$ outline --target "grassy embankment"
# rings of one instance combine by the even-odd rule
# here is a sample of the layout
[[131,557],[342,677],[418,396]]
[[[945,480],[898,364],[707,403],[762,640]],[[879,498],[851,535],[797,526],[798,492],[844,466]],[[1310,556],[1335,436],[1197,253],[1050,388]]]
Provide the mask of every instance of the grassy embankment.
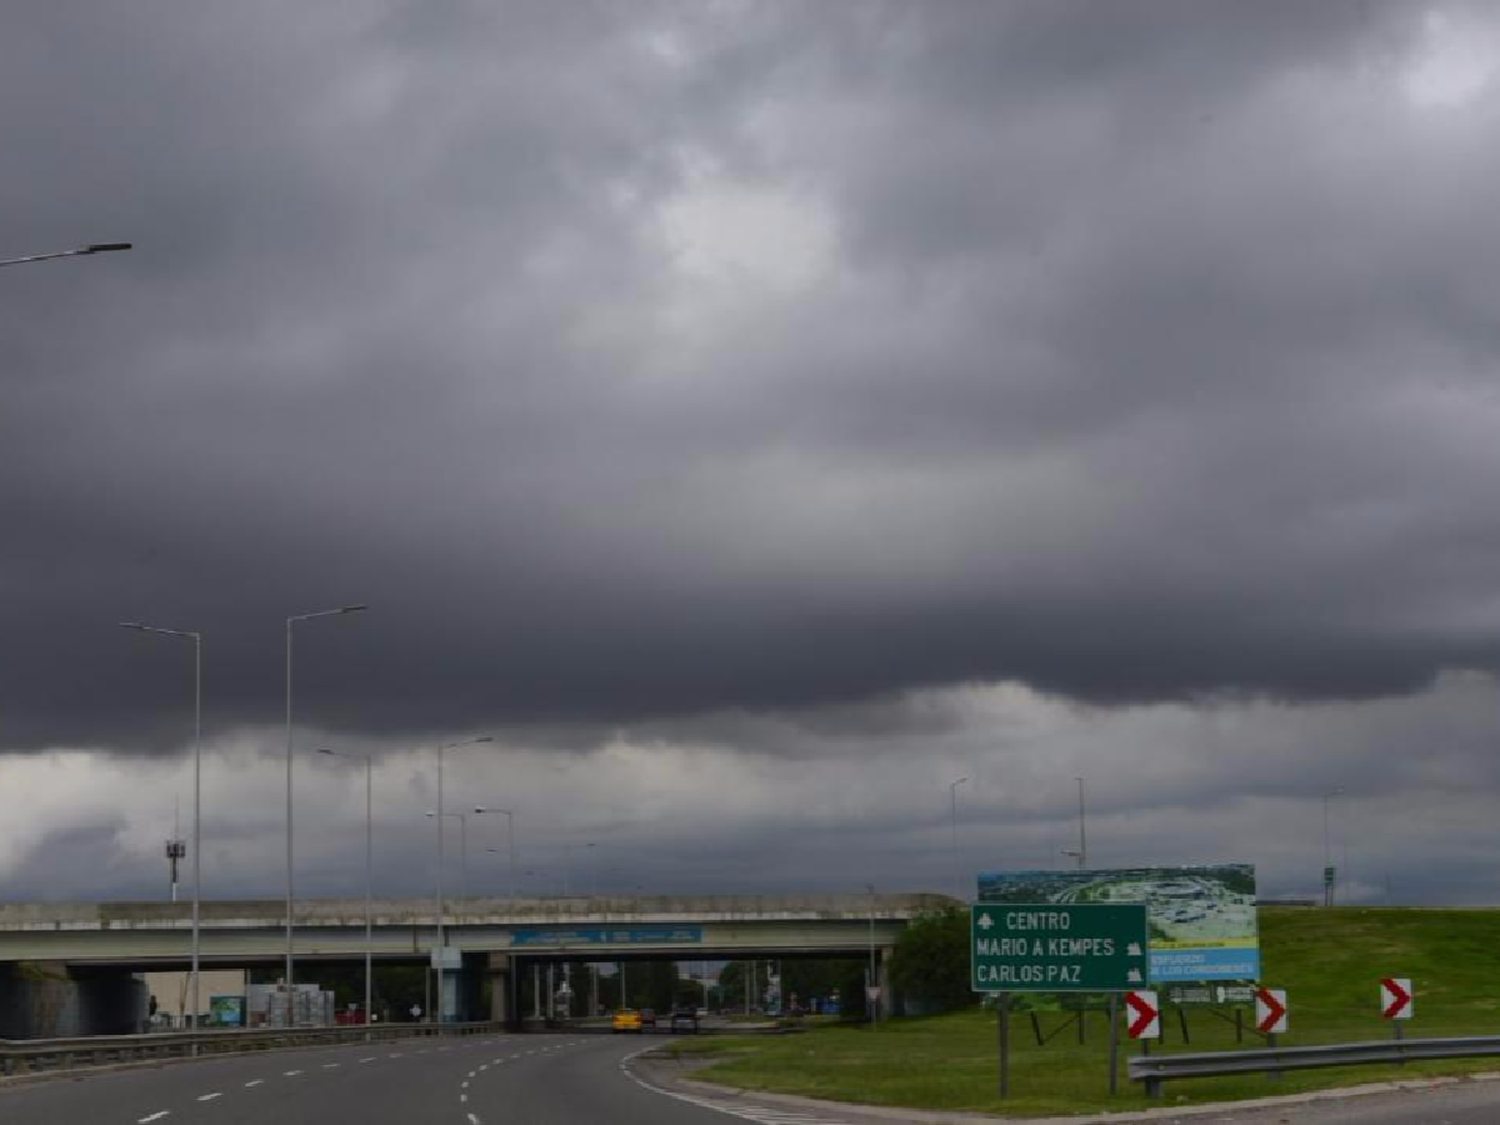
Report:
[[[1084,1046],[1071,1026],[1039,1047],[1027,1013],[1012,1013],[1010,1098],[1002,1103],[997,1096],[997,1021],[994,1012],[973,1012],[893,1021],[879,1028],[841,1026],[781,1037],[713,1037],[673,1044],[673,1054],[709,1056],[711,1065],[694,1076],[739,1087],[882,1105],[999,1112],[1021,1115],[1136,1109],[1151,1104],[1125,1075],[1124,1059],[1141,1049],[1121,1036],[1120,1094],[1107,1094],[1107,1025],[1103,1013],[1088,1013]],[[1416,1017],[1404,1022],[1407,1038],[1500,1032],[1500,910],[1349,909],[1266,908],[1259,913],[1264,983],[1289,992],[1290,1031],[1279,1039],[1286,1046],[1391,1038],[1393,1026],[1378,1014],[1378,981],[1383,975],[1413,978]],[[1500,1069],[1492,1059],[1290,1072],[1277,1081],[1260,1075],[1168,1083],[1165,1103],[1179,1105],[1280,1094],[1356,1083]],[[1184,1044],[1176,1010],[1165,1012],[1164,1036],[1151,1050],[1172,1052],[1234,1049],[1235,1027],[1204,1008],[1186,1008],[1190,1044]],[[1067,1016],[1053,1011],[1040,1016],[1044,1035],[1058,1029]],[[1264,1042],[1249,1029],[1252,1011],[1245,1017],[1244,1047]]]

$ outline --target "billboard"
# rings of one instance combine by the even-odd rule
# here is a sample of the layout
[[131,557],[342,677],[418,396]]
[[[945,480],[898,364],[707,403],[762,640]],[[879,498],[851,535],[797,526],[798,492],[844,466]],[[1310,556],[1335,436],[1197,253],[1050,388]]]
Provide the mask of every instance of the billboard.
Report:
[[214,994],[210,997],[208,1025],[219,1027],[239,1027],[244,1025],[245,996]]
[[1246,863],[1207,866],[1126,868],[1120,869],[995,872],[981,873],[978,878],[979,903],[1049,904],[1146,904],[1149,930],[1149,978],[1152,983],[1225,980],[1258,980],[1260,972],[1254,867]]

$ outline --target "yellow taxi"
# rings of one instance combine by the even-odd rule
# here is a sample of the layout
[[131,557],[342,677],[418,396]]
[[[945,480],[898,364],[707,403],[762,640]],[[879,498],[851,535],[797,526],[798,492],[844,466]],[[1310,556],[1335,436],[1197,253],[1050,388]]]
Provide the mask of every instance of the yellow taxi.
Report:
[[612,1032],[626,1032],[630,1031],[639,1032],[643,1030],[641,1013],[637,1009],[623,1008],[616,1010],[613,1014],[611,1024]]

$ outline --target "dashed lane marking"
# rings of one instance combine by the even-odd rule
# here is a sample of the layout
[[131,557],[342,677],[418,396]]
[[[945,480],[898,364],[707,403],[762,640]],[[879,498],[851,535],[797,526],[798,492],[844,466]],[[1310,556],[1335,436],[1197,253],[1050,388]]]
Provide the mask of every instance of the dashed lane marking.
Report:
[[255,1079],[244,1083],[244,1088],[252,1088],[264,1083],[264,1079]]
[[213,1092],[200,1096],[196,1099],[200,1102],[208,1102],[216,1099],[222,1097],[222,1092]]
[[365,1057],[358,1060],[360,1064],[366,1064],[375,1061],[379,1056],[371,1056]]
[[302,1074],[304,1071],[300,1070],[291,1070],[284,1072],[284,1077],[294,1077]]
[[338,1062],[329,1063],[323,1064],[323,1069],[333,1069],[338,1068],[342,1065]]
[[148,1123],[156,1121],[169,1115],[171,1111],[170,1110],[160,1111],[137,1120],[139,1125],[148,1125]]

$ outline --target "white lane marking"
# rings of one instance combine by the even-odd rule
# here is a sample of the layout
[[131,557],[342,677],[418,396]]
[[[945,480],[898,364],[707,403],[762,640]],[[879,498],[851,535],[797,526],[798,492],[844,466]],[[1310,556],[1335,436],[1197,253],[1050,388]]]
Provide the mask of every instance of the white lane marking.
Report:
[[243,1084],[247,1088],[252,1088],[264,1083],[264,1079],[254,1079]]
[[138,1125],[146,1125],[159,1119],[168,1116],[171,1111],[161,1111],[142,1118],[138,1120]]
[[477,1115],[470,1113],[467,1115],[470,1125],[480,1125],[480,1120]]
[[371,1056],[365,1057],[358,1060],[360,1064],[366,1064],[375,1061],[379,1056]]
[[339,1068],[342,1064],[335,1062],[331,1063],[323,1064],[323,1069],[330,1069]]
[[294,1077],[302,1074],[303,1070],[291,1070],[284,1072],[284,1077]]
[[466,1089],[470,1086],[468,1081],[461,1082],[461,1089]]
[[468,1094],[461,1094],[459,1099],[462,1104],[467,1104],[468,1098]]
[[401,1052],[397,1052],[391,1053],[386,1057],[393,1059],[403,1057]]
[[483,1072],[489,1069],[490,1064],[482,1064],[479,1068],[479,1072]]
[[216,1099],[222,1096],[222,1092],[213,1092],[200,1096],[196,1099],[200,1102],[208,1102]]

